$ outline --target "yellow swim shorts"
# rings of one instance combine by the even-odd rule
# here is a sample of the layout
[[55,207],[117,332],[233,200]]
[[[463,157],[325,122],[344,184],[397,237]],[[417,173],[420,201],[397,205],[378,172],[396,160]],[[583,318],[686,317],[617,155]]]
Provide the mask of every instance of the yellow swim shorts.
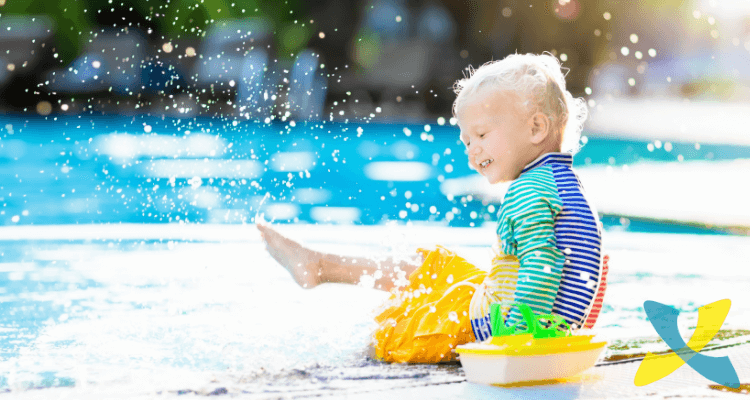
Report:
[[373,334],[373,342],[376,358],[389,362],[418,363],[434,363],[456,361],[455,346],[475,341],[468,312],[473,293],[486,276],[486,272],[476,267],[447,249],[438,246],[435,250],[419,249],[426,261],[410,275],[408,287],[398,290],[394,289],[389,299],[375,318],[379,326]]

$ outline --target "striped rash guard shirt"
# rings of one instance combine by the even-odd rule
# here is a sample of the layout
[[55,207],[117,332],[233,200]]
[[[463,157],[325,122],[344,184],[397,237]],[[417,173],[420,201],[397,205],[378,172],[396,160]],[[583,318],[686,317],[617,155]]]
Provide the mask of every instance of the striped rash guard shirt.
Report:
[[[501,205],[497,230],[500,252],[494,260],[492,269],[472,300],[470,316],[477,341],[485,340],[491,336],[489,320],[489,306],[491,302],[507,300],[528,304],[536,314],[559,314],[572,326],[581,327],[590,311],[597,292],[602,271],[601,244],[601,230],[597,215],[586,199],[581,183],[572,168],[572,155],[568,153],[546,153],[525,167],[518,178],[512,182]],[[509,326],[523,319],[516,306],[504,308],[505,324]]]

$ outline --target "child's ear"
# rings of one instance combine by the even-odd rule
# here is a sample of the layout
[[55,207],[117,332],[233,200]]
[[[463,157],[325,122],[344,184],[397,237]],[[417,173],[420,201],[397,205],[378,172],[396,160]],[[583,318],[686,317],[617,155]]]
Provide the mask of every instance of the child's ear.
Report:
[[537,112],[529,118],[529,123],[531,130],[531,143],[537,145],[543,143],[547,138],[549,134],[550,126],[550,120],[545,114],[541,112]]

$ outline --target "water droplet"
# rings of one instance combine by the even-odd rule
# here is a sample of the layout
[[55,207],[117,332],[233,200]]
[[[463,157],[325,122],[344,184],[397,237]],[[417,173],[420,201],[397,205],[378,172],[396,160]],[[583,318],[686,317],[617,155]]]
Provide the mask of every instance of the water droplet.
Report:
[[457,323],[459,322],[458,316],[456,312],[455,311],[451,311],[448,316],[449,320],[454,322]]
[[452,274],[451,274],[446,278],[446,282],[449,284],[452,284],[454,282],[454,278]]
[[41,101],[37,104],[36,109],[37,113],[43,116],[45,116],[49,115],[52,111],[52,106],[50,102],[46,101]]

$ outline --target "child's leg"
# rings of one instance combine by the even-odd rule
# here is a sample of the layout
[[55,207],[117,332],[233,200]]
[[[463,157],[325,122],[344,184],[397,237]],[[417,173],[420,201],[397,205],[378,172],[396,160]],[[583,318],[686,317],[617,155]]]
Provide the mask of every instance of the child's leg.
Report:
[[266,244],[267,249],[273,258],[288,270],[298,284],[305,288],[311,288],[323,283],[337,283],[358,284],[362,275],[381,276],[375,280],[375,288],[387,291],[395,286],[395,282],[398,278],[397,269],[404,272],[406,278],[419,267],[402,261],[396,262],[391,259],[380,262],[358,257],[344,257],[318,252],[304,247],[298,243],[285,237],[270,227],[258,224],[257,226]]

